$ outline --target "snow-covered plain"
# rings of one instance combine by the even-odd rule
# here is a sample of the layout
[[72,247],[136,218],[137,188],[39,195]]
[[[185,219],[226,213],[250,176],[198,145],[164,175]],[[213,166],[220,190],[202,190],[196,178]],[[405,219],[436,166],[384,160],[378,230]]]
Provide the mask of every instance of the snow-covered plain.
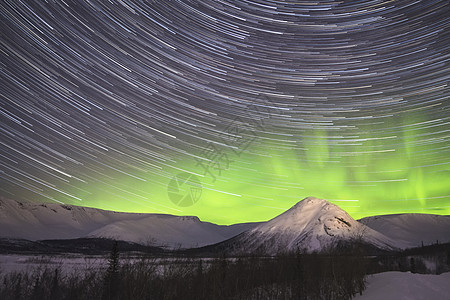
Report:
[[408,272],[386,272],[382,273],[376,274],[368,277],[367,287],[362,296],[358,295],[353,300],[439,300],[443,300],[450,299],[450,272],[444,273],[439,275],[421,274],[415,274]]
[[[408,272],[386,272],[367,276],[367,287],[362,296],[358,295],[353,300],[443,300],[450,299],[450,272],[444,273],[439,275],[421,274],[415,274]],[[42,268],[46,267],[50,269],[58,268],[63,274],[94,271],[107,268],[107,259],[105,256],[61,255],[47,256],[25,255],[0,255],[0,273],[5,274],[13,272],[39,272]],[[157,264],[157,270],[161,269],[163,265],[170,262],[171,258],[165,258],[163,259],[154,259],[152,262]],[[122,263],[133,263],[133,261],[139,261],[140,257],[129,257],[127,258],[122,258]],[[206,261],[209,259],[201,259]]]
[[108,256],[91,256],[71,254],[59,255],[27,255],[3,254],[0,257],[0,273],[6,274],[14,272],[25,272],[30,273],[44,268],[53,269],[58,269],[65,273],[69,273],[81,271],[97,270],[102,269],[107,267]]
[[[105,271],[108,267],[109,255],[93,255],[71,254],[39,255],[13,254],[0,254],[0,276],[15,273],[28,273],[26,274],[40,273],[46,270],[52,271],[56,269],[66,275],[74,274],[97,273],[100,271]],[[203,267],[207,267],[214,258],[196,258],[174,257],[148,257],[137,254],[126,254],[122,253],[119,257],[119,264],[122,266],[133,265],[139,263],[143,263],[148,266],[152,266],[157,274],[163,274],[165,268],[169,268],[173,265],[192,264],[197,264],[200,259],[203,263]],[[226,258],[230,261],[234,261],[234,258]]]

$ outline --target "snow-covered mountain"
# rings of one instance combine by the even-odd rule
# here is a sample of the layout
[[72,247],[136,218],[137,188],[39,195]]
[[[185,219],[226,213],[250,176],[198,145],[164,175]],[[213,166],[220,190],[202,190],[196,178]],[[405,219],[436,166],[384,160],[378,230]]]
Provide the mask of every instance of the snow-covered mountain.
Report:
[[0,237],[8,238],[34,240],[55,239],[71,239],[83,237],[103,237],[158,246],[166,246],[170,248],[184,248],[202,246],[219,242],[227,239],[255,226],[258,223],[248,223],[223,226],[201,221],[196,217],[159,214],[128,213],[108,211],[99,209],[57,204],[42,204],[23,202],[0,198]]
[[433,244],[437,242],[441,243],[450,242],[450,215],[416,214],[396,214],[394,215],[384,215],[368,217],[358,220],[363,224],[404,245],[408,248],[421,246],[422,244],[427,245]]
[[33,241],[48,239],[71,239],[89,237],[99,237],[110,238],[147,245],[187,248],[218,244],[218,249],[233,249],[232,252],[264,252],[270,254],[286,251],[306,250],[310,252],[323,250],[355,239],[380,249],[406,248],[419,246],[423,240],[425,245],[437,242],[450,242],[450,216],[411,214],[376,216],[361,219],[359,223],[337,206],[323,199],[307,197],[282,214],[266,222],[237,224],[228,226],[223,226],[201,221],[196,217],[159,214],[127,213],[108,211],[99,209],[57,204],[42,204],[16,201],[0,198],[0,238],[25,239]]
[[397,243],[393,240],[378,232],[356,221],[336,205],[325,200],[309,197],[304,199],[282,214],[249,230],[244,232],[236,237],[224,242],[224,248],[232,249],[231,252],[257,253],[274,254],[282,252],[288,252],[300,250],[309,252],[326,250],[335,246],[339,243],[355,240],[374,246],[380,249],[392,250],[398,247]]

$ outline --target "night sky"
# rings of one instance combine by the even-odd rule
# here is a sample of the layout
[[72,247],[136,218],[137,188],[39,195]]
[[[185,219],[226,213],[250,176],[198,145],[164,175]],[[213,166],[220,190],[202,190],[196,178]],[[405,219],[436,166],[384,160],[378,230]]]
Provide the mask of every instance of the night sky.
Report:
[[222,224],[266,220],[277,215],[308,195],[327,199],[346,210],[355,218],[371,215],[410,212],[450,214],[450,2],[446,0],[354,1],[169,1],[75,1],[63,0],[33,1],[5,0],[1,2],[0,195],[7,198],[39,202],[56,202],[124,211],[196,215],[203,220]]

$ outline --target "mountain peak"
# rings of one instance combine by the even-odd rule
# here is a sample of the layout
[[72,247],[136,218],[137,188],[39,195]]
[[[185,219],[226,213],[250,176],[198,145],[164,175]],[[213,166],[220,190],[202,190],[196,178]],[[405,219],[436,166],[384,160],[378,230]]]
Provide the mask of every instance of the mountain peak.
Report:
[[298,202],[287,211],[292,210],[300,209],[307,206],[312,206],[323,207],[329,205],[335,205],[330,202],[324,199],[318,198],[311,196],[310,196],[303,199]]
[[297,203],[288,210],[274,218],[244,233],[240,237],[242,241],[250,251],[264,251],[270,253],[276,253],[280,251],[295,251],[302,249],[309,251],[319,251],[331,247],[340,241],[350,241],[355,239],[362,238],[367,242],[382,248],[390,248],[391,241],[385,237],[353,219],[348,213],[336,205],[326,200],[313,197],[307,197]]
[[310,196],[308,197],[307,197],[298,202],[299,203],[306,202],[310,203],[319,202],[323,202],[330,203],[330,202],[324,199],[313,197],[315,196]]
[[288,232],[293,232],[298,233],[314,227],[322,227],[322,225],[329,222],[329,220],[344,220],[343,224],[347,226],[355,221],[342,209],[326,200],[313,197],[307,197],[300,201],[285,212],[253,229],[255,231],[263,231],[278,232],[285,235]]

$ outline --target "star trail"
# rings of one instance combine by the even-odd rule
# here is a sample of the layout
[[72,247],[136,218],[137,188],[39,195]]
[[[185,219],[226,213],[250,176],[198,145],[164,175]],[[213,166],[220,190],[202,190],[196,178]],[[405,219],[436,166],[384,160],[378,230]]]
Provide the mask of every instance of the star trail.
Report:
[[356,218],[378,214],[411,212],[450,214],[450,46],[450,2],[445,0],[355,1],[318,0],[314,1],[139,1],[135,0],[103,1],[6,1],[1,1],[0,195],[8,198],[41,202],[56,202],[124,211],[196,215],[202,220],[225,224],[238,222],[268,220],[307,196],[324,198],[339,205]]

